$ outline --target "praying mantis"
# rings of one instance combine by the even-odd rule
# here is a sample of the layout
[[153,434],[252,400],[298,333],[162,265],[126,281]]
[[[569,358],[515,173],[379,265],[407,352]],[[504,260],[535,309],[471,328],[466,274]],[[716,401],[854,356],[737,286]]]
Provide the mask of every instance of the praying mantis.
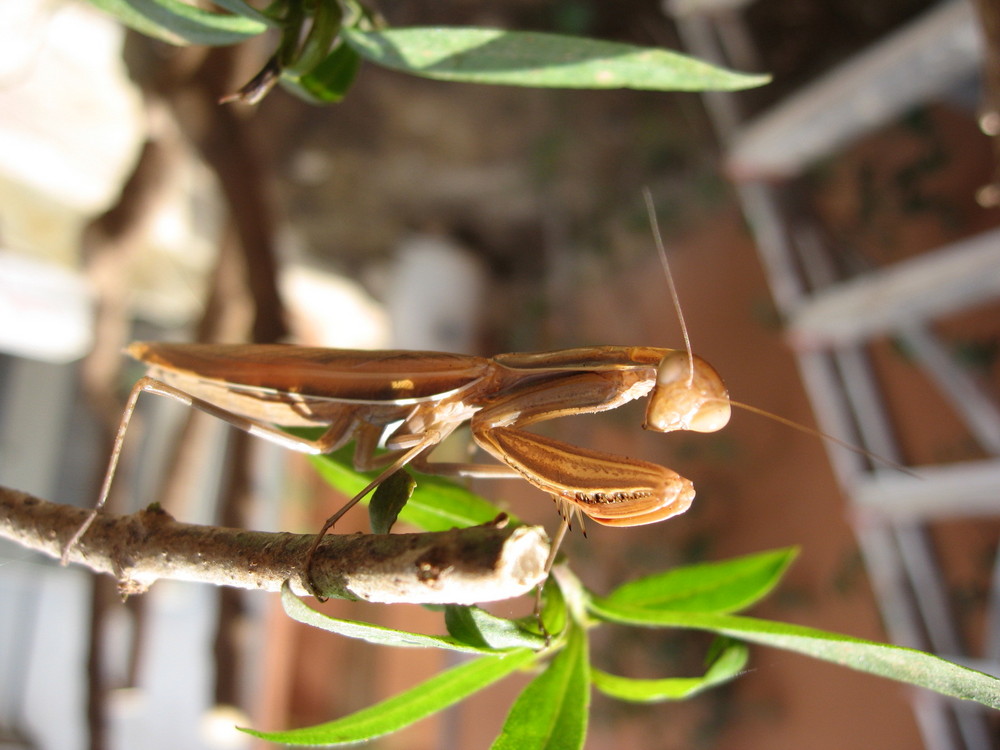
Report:
[[[719,374],[707,362],[684,351],[651,347],[597,346],[546,352],[503,354],[490,358],[433,352],[341,350],[282,345],[183,344],[135,342],[126,351],[148,367],[148,373],[134,385],[127,402],[96,511],[106,502],[129,420],[141,392],[167,396],[287,448],[311,454],[328,454],[355,440],[354,465],[360,472],[384,466],[384,471],[342,509],[329,525],[391,474],[409,463],[421,472],[463,477],[520,477],[554,498],[564,511],[579,512],[605,526],[635,526],[660,521],[687,510],[695,494],[692,482],[672,470],[646,461],[589,450],[523,430],[526,426],[562,416],[606,411],[647,395],[645,428],[660,432],[683,430],[711,433],[727,425],[730,415],[729,395]],[[474,441],[501,463],[495,464],[437,463],[427,456],[446,436],[468,420]],[[322,425],[326,429],[318,439],[306,439],[278,428]],[[384,442],[387,451],[376,455],[375,448]]]
[[[686,350],[639,346],[595,346],[543,352],[501,354],[490,358],[428,351],[328,349],[287,345],[132,343],[126,351],[148,368],[131,390],[115,439],[112,454],[95,510],[65,548],[64,558],[106,502],[130,419],[140,394],[146,392],[166,396],[289,449],[311,454],[331,453],[353,439],[356,470],[383,469],[373,481],[326,521],[307,557],[306,570],[323,535],[348,510],[392,474],[408,464],[422,472],[459,477],[520,477],[555,499],[563,520],[557,540],[578,513],[607,526],[634,526],[658,522],[686,511],[696,494],[692,482],[671,469],[647,461],[590,450],[527,431],[529,425],[568,415],[602,412],[639,398],[648,398],[643,428],[663,433],[680,430],[714,432],[728,424],[732,406],[723,380],[710,364],[691,353],[685,332]],[[469,422],[474,442],[499,462],[494,464],[434,462],[428,458],[433,449],[464,422]],[[325,430],[316,440],[295,436],[280,427],[322,426]],[[652,211],[654,234],[675,303],[677,298]]]

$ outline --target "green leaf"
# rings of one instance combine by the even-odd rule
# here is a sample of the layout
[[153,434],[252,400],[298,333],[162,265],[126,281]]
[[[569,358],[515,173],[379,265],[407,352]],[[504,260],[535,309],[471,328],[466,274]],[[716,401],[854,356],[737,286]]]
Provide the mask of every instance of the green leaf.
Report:
[[941,694],[974,701],[1000,710],[1000,679],[913,649],[878,643],[806,627],[752,618],[721,614],[679,612],[641,608],[595,598],[590,601],[589,608],[594,615],[607,621],[646,627],[672,627],[705,630],[747,641],[800,653],[865,672],[930,689]]
[[492,746],[492,750],[578,750],[583,747],[586,735],[590,693],[589,684],[590,680],[586,633],[581,626],[574,624],[570,628],[565,646],[553,659],[546,669],[525,688],[515,702],[498,737]]
[[415,480],[404,470],[400,469],[391,475],[374,490],[368,506],[371,530],[376,534],[389,534],[400,512],[405,506],[416,486]]
[[796,548],[786,548],[718,562],[698,564],[674,569],[626,583],[608,595],[607,601],[619,604],[654,609],[727,613],[746,608],[767,595],[774,587],[797,554]]
[[[427,531],[442,531],[457,527],[467,527],[489,522],[497,516],[499,510],[487,501],[454,483],[434,476],[421,475],[417,487],[406,506],[399,515],[399,520]],[[330,455],[310,456],[310,461],[327,483],[350,497],[361,491],[378,472],[361,474],[350,468],[352,449],[348,447]]]
[[552,636],[556,636],[563,632],[569,620],[566,601],[561,588],[553,576],[550,576],[543,585],[542,594],[542,603],[540,615],[545,632]]
[[725,639],[724,645],[718,649],[702,677],[651,679],[627,678],[592,669],[592,680],[595,687],[603,693],[619,700],[641,703],[686,699],[715,686],[731,680],[742,672],[747,662],[749,650],[745,644]]
[[309,72],[300,76],[290,74],[282,76],[282,85],[308,101],[318,104],[331,103],[341,101],[354,81],[360,64],[360,57],[348,44],[340,44],[321,62]]
[[266,732],[242,728],[244,732],[269,741],[297,745],[333,745],[355,743],[394,732],[448,707],[479,691],[517,670],[525,667],[538,657],[533,651],[525,649],[505,653],[497,656],[485,656],[438,674],[426,681],[404,692],[341,719],[311,727],[275,732]]
[[307,21],[302,15],[307,4],[289,9],[289,16],[296,17],[299,25],[299,33],[286,37],[288,44],[279,53],[285,68],[294,76],[301,76],[318,66],[329,54],[341,29],[342,10],[338,0],[320,0],[312,4],[312,12],[308,14],[308,31],[300,43],[301,25]]
[[474,606],[447,605],[445,609],[445,623],[451,636],[459,641],[481,649],[499,649],[521,647],[540,649],[546,644],[545,638],[538,634],[524,629],[517,621],[499,617]]
[[216,46],[234,44],[263,33],[272,23],[263,17],[251,17],[247,14],[235,15],[207,11],[178,0],[90,0],[95,6],[115,16],[122,23],[144,34],[175,45],[194,44]]
[[613,42],[534,32],[513,32],[481,28],[401,28],[372,32],[344,29],[343,37],[363,58],[382,66],[429,78],[475,83],[545,87],[598,89],[623,88],[650,90],[736,90],[764,84],[769,80],[768,76],[743,74],[722,69],[674,52]]
[[243,0],[212,0],[213,4],[234,14],[258,21],[269,26],[278,26],[278,23],[272,18],[253,7]]
[[422,648],[434,648],[478,654],[486,653],[490,654],[503,647],[478,646],[443,636],[433,636],[397,630],[371,624],[334,618],[312,609],[291,591],[286,582],[282,587],[281,599],[284,610],[291,618],[305,624],[347,637],[366,641],[373,644],[397,647]]

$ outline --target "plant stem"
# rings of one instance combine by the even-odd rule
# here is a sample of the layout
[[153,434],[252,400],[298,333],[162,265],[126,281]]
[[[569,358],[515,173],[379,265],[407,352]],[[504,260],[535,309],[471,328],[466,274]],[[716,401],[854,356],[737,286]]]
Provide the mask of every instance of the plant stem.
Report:
[[[388,603],[459,604],[500,600],[525,594],[544,579],[549,543],[541,527],[505,527],[497,522],[474,527],[434,533],[376,535],[372,534],[329,535],[318,549],[313,566],[313,577],[323,596]],[[315,536],[282,532],[262,532],[179,523],[163,510],[153,507],[123,517],[100,514],[70,553],[68,560],[117,577],[121,594],[143,593],[157,579],[166,578],[277,592],[287,579],[297,595],[310,594],[301,578],[304,555]],[[86,509],[48,502],[19,491],[0,487],[0,535],[58,559],[63,547],[90,512]]]

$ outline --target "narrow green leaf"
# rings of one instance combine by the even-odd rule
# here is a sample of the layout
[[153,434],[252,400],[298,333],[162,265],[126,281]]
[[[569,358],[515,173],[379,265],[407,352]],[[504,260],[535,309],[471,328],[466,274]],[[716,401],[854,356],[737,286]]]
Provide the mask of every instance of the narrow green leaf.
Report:
[[335,745],[359,742],[394,732],[448,707],[481,690],[517,670],[525,667],[538,657],[533,651],[525,649],[510,652],[497,656],[485,656],[438,674],[417,686],[386,700],[338,720],[310,727],[284,731],[270,732],[241,728],[244,732],[266,740],[294,745]]
[[607,621],[646,627],[672,627],[705,630],[747,641],[800,653],[865,672],[930,689],[944,695],[969,700],[1000,709],[1000,679],[917,650],[874,642],[806,627],[752,618],[721,614],[680,612],[646,609],[595,598],[590,601],[589,609],[596,616]]
[[675,52],[606,41],[534,32],[514,32],[481,28],[401,28],[370,32],[345,29],[342,36],[363,58],[382,66],[429,78],[475,83],[543,87],[599,89],[622,88],[653,90],[736,90],[764,84],[769,80],[767,76],[751,75],[725,70]]
[[416,486],[416,482],[406,471],[401,469],[390,476],[374,490],[368,506],[371,530],[376,534],[389,534],[401,510],[405,507]]
[[546,644],[545,638],[538,634],[525,629],[516,621],[494,615],[478,607],[471,606],[447,605],[445,609],[445,622],[450,635],[459,641],[481,649],[499,649],[521,647],[540,649]]
[[586,633],[582,627],[574,624],[570,628],[565,646],[553,659],[546,669],[525,688],[513,705],[500,734],[492,746],[492,750],[578,750],[583,747],[586,736],[590,694],[589,684],[590,680]]
[[289,589],[287,582],[282,586],[281,595],[282,606],[289,617],[302,623],[347,637],[366,641],[378,645],[414,648],[437,648],[454,651],[481,654],[491,654],[501,647],[479,646],[460,641],[452,637],[427,635],[397,630],[361,622],[334,618],[312,609]]
[[208,11],[178,0],[90,0],[95,6],[115,16],[122,23],[144,34],[175,45],[197,44],[201,45],[218,46],[234,44],[263,33],[272,23],[263,18],[251,17],[247,14],[235,15]]
[[550,576],[543,585],[542,594],[542,603],[540,615],[545,632],[552,636],[560,635],[566,627],[569,617],[568,608],[562,590],[553,576]]
[[360,57],[348,44],[339,44],[321,63],[302,76],[282,75],[282,85],[311,103],[322,104],[337,102],[342,100],[353,83],[360,64]]
[[718,562],[698,564],[670,570],[626,583],[608,595],[607,601],[619,604],[654,609],[727,613],[746,608],[764,597],[773,589],[797,554],[796,548],[786,548]]
[[455,605],[445,605],[445,623],[449,634],[457,640],[478,648],[488,648],[488,643],[479,629],[470,611],[471,607]]
[[[479,525],[493,520],[499,513],[498,509],[487,501],[454,483],[434,476],[420,475],[417,487],[406,506],[399,515],[399,520],[427,531],[444,531],[452,528]],[[350,497],[363,489],[379,472],[359,473],[350,468],[352,449],[349,447],[330,455],[310,457],[312,464],[327,483]]]
[[253,7],[243,0],[212,0],[213,4],[236,15],[242,16],[259,22],[269,26],[278,27],[277,21]]
[[741,673],[747,663],[749,650],[745,644],[725,639],[726,643],[717,653],[702,677],[651,679],[628,678],[607,673],[597,669],[592,669],[592,680],[595,687],[603,693],[619,700],[641,703],[647,703],[671,700],[683,700],[732,679]]
[[[313,4],[313,10],[308,15],[308,31],[299,44],[293,42],[287,49],[287,54],[282,59],[285,68],[294,76],[304,75],[317,66],[328,56],[341,29],[342,10],[338,0],[320,0]],[[292,11],[299,13],[306,8],[304,3],[302,8],[297,8]]]

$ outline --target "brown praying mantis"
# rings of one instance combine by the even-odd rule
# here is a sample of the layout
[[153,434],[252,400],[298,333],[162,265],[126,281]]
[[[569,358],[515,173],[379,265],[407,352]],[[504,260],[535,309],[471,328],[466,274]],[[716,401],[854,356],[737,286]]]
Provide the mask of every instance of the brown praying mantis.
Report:
[[[90,517],[65,548],[68,553],[106,502],[130,418],[141,392],[163,395],[217,417],[235,427],[294,450],[314,454],[331,453],[353,439],[356,470],[384,469],[373,481],[326,521],[306,559],[306,570],[323,535],[348,510],[393,473],[408,464],[422,472],[461,477],[521,477],[556,501],[563,519],[552,554],[573,515],[580,513],[602,525],[633,526],[657,522],[686,511],[696,494],[692,482],[672,470],[647,461],[590,450],[527,431],[528,426],[562,416],[606,411],[643,396],[648,398],[644,428],[656,431],[715,432],[729,423],[731,404],[724,382],[711,365],[686,350],[636,346],[596,346],[544,352],[502,354],[491,358],[423,351],[362,351],[279,345],[183,344],[136,342],[126,351],[149,369],[134,386],[127,401],[97,505]],[[499,461],[495,464],[444,463],[428,460],[431,451],[464,422],[469,422],[474,442]],[[325,427],[321,437],[308,439],[287,433],[280,427]],[[649,213],[675,304],[677,299],[653,213]]]
[[[356,470],[385,469],[329,521],[321,534],[384,479],[408,463],[421,472],[463,477],[522,477],[563,505],[564,517],[577,510],[602,525],[631,526],[660,521],[687,510],[695,494],[692,482],[670,469],[642,460],[592,451],[523,430],[526,426],[556,417],[610,410],[641,396],[649,396],[644,427],[659,432],[682,430],[709,432],[723,428],[730,418],[729,396],[719,374],[706,362],[683,351],[650,347],[598,346],[547,352],[503,354],[490,358],[433,352],[340,350],[283,345],[184,344],[133,342],[126,351],[150,369],[132,388],[117,434],[111,460],[94,514],[105,505],[127,427],[139,395],[146,392],[167,396],[287,448],[311,454],[331,453],[353,439]],[[496,464],[437,463],[427,459],[434,447],[467,420],[476,443],[502,463]],[[325,430],[317,440],[297,437],[277,427],[323,426]],[[376,455],[380,443],[388,450]]]

